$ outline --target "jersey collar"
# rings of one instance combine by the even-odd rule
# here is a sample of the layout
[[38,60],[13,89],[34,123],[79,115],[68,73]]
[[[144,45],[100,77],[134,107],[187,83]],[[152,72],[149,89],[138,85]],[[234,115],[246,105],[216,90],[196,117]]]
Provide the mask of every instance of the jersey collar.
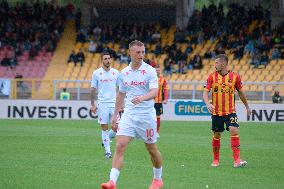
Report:
[[146,66],[146,64],[143,60],[141,65],[137,70],[133,70],[131,67],[132,61],[129,65],[129,71],[138,71],[145,70]]

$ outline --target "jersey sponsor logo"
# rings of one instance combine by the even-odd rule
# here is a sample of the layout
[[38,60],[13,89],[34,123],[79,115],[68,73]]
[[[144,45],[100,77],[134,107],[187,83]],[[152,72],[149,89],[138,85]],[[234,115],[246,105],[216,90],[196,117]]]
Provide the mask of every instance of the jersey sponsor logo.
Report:
[[103,83],[115,81],[115,79],[101,79],[100,82]]
[[130,82],[124,82],[124,85],[127,86],[145,86],[146,85],[146,81],[132,81]]

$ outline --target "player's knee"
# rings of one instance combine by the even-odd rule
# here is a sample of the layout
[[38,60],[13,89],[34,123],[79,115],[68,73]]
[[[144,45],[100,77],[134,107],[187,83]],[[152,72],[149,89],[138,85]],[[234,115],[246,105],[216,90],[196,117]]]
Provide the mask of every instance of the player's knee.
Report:
[[119,142],[117,142],[116,145],[116,151],[120,153],[124,151],[126,149],[127,145],[127,143]]
[[221,133],[217,132],[214,133],[214,138],[216,139],[220,139],[221,137]]
[[231,136],[234,136],[238,135],[238,128],[236,127],[231,127],[233,126],[229,127],[230,132]]

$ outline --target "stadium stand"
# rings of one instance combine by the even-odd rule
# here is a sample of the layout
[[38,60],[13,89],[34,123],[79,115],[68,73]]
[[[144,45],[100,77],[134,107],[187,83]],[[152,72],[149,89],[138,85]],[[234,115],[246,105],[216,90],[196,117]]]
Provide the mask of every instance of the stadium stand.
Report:
[[[88,30],[80,27],[79,19],[67,21],[63,32],[59,41],[55,52],[46,52],[45,48],[41,49],[37,55],[30,61],[28,53],[24,52],[22,55],[17,57],[18,65],[11,69],[7,67],[0,66],[0,77],[4,77],[13,78],[16,73],[20,72],[24,78],[37,78],[45,80],[90,80],[93,70],[100,66],[100,53],[104,50],[110,51],[114,58],[113,67],[120,70],[124,68],[129,60],[126,57],[123,64],[120,58],[126,51],[128,42],[134,39],[139,39],[146,43],[146,51],[147,49],[146,61],[151,64],[154,62],[160,64],[162,69],[167,66],[169,72],[165,73],[166,77],[169,81],[200,81],[204,82],[208,73],[214,70],[214,62],[212,58],[216,53],[225,52],[229,57],[229,63],[232,70],[239,72],[242,77],[243,81],[254,82],[284,82],[283,37],[283,26],[277,29],[269,30],[269,13],[260,6],[248,9],[238,4],[230,4],[227,15],[224,15],[223,7],[212,5],[205,7],[200,11],[196,10],[190,19],[186,31],[181,31],[173,25],[169,26],[158,23],[144,23],[138,24],[126,23],[113,23],[103,22],[99,20]],[[85,55],[85,60],[82,67],[73,63],[67,63],[68,58],[72,50],[77,53],[81,48]],[[40,86],[38,90],[38,97],[42,97],[51,90],[51,84],[45,83]],[[184,91],[193,89],[193,85],[187,84],[175,84],[172,89]],[[0,60],[7,56],[11,57],[12,51],[9,47],[2,47],[0,51]],[[76,88],[77,84],[74,82],[60,82],[58,88]],[[258,92],[263,90],[263,87],[258,85],[247,85],[246,90]],[[201,61],[201,65],[195,67],[196,57],[199,56]],[[94,44],[95,48],[95,52],[89,52],[90,43]],[[81,83],[81,88],[89,89],[89,83]],[[275,86],[268,86],[265,91],[272,92]],[[195,89],[202,90],[203,85],[197,85]],[[265,61],[266,55],[268,56],[268,61]],[[284,92],[282,87],[279,92]]]

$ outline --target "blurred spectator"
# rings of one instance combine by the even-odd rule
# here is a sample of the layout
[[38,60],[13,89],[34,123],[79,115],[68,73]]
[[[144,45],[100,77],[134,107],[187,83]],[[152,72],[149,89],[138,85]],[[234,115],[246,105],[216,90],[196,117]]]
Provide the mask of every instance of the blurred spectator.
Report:
[[[81,67],[82,67],[84,63],[85,59],[85,56],[82,50],[81,48],[77,54],[77,58],[79,63],[80,61]],[[75,67],[77,63],[77,62],[75,62]]]
[[275,91],[273,97],[272,95],[272,99],[273,103],[282,103],[282,98],[279,93],[279,91]]
[[16,58],[16,56],[14,56],[14,57],[10,59],[10,67],[11,69],[15,68],[18,64],[18,62]]
[[202,60],[200,56],[199,55],[195,55],[193,59],[191,60],[189,64],[191,64],[189,66],[189,70],[190,68],[195,69],[202,69],[203,65],[202,64]]
[[158,31],[154,31],[156,32],[152,34],[151,39],[152,37],[152,42],[155,43],[160,42],[161,36],[160,32]]
[[76,65],[78,61],[78,59],[77,55],[74,50],[72,50],[71,54],[69,56],[68,63],[72,62],[76,63],[74,64]]
[[23,80],[23,75],[19,73],[16,73],[15,77],[13,77],[17,80],[20,80],[15,82],[17,82],[17,87],[22,90],[25,90],[25,87],[22,78]]
[[280,57],[280,52],[278,48],[273,48],[271,58],[273,60],[278,60]]
[[193,50],[192,45],[189,43],[188,42],[185,52],[186,54],[190,54]]
[[156,45],[154,52],[154,53],[156,56],[161,54],[162,52],[162,47],[160,42],[159,41]]
[[10,58],[6,57],[4,57],[1,62],[1,65],[4,66],[10,66]]
[[164,74],[165,76],[173,74],[172,73],[172,64],[171,66],[172,60],[168,58],[167,57],[164,61]]
[[96,43],[95,45],[94,41],[91,41],[89,45],[89,52],[93,54],[96,52]]
[[125,49],[120,49],[120,54],[118,54],[119,58],[119,60],[121,64],[125,63],[129,64],[127,63],[131,60],[128,59],[130,59],[127,54]]
[[266,66],[269,62],[269,57],[267,53],[268,52],[263,52],[261,56],[260,64]]
[[71,93],[67,92],[66,88],[63,88],[62,92],[60,94],[60,100],[70,100],[70,94]]
[[261,58],[260,52],[259,54],[258,50],[256,50],[255,53],[252,54],[251,63],[249,63],[255,67],[253,68],[257,68],[260,64]]
[[86,42],[86,38],[85,34],[81,31],[77,34],[76,38],[76,42],[85,43]]
[[186,66],[185,65],[185,61],[183,60],[179,60],[178,63],[178,73],[185,74]]

